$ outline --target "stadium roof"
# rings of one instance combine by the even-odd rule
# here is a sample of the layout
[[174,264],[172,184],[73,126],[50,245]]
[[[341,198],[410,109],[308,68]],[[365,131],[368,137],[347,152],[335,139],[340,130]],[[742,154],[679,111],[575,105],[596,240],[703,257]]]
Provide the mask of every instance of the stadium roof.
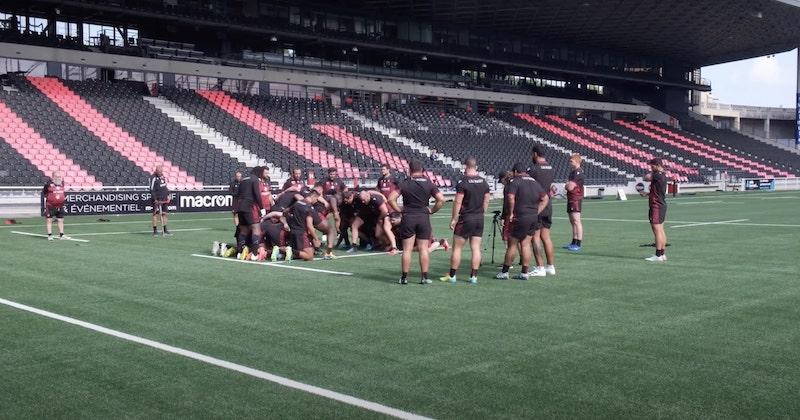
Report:
[[474,29],[509,33],[540,39],[625,52],[670,58],[697,67],[786,51],[800,46],[800,0],[348,0],[343,2],[350,8],[371,14],[397,17],[406,16],[424,21],[437,22]]

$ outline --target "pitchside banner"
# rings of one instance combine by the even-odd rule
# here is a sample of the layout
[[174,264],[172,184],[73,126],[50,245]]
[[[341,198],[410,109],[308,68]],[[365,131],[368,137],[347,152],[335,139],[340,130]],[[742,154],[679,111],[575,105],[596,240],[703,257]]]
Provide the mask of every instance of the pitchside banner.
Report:
[[[127,191],[123,192],[67,192],[65,206],[66,214],[75,215],[122,214],[148,213],[152,211],[152,198],[149,191]],[[227,211],[232,209],[233,197],[226,191],[178,191],[171,194],[171,200],[167,210],[173,212]]]

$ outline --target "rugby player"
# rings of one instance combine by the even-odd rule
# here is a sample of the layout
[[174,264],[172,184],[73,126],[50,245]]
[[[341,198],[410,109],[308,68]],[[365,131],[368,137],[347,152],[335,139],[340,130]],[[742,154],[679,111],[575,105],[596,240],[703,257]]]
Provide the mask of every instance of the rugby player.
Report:
[[531,259],[532,247],[532,236],[538,228],[539,220],[539,214],[544,211],[549,203],[549,195],[535,179],[529,176],[523,163],[519,162],[513,166],[513,176],[506,189],[506,196],[508,208],[507,223],[510,223],[508,244],[501,272],[496,275],[497,279],[508,279],[510,267],[520,247],[522,255],[522,266],[520,275],[516,276],[515,279],[527,280],[530,274],[528,270]]
[[[644,176],[644,180],[650,182],[650,187],[648,195],[649,211],[649,219],[655,239],[656,252],[653,256],[646,258],[646,261],[655,262],[666,262],[667,258],[665,251],[667,240],[663,224],[665,220],[667,205],[665,200],[668,181],[664,169],[661,158],[653,158],[649,162],[652,171]],[[646,195],[643,192],[639,194]]]
[[[430,215],[439,211],[444,204],[444,196],[434,184],[425,176],[422,164],[418,161],[412,160],[409,164],[409,170],[410,176],[399,184],[399,190],[391,193],[389,199],[390,206],[396,211],[403,213],[400,229],[400,237],[402,241],[403,251],[401,266],[401,276],[399,283],[403,285],[408,283],[407,278],[411,263],[411,255],[416,244],[419,252],[419,261],[421,272],[420,284],[430,284],[432,280],[428,279],[429,259],[429,246],[432,235]],[[433,208],[429,208],[429,201],[432,196],[436,200]],[[398,206],[397,199],[401,195],[403,199],[403,207]]]
[[391,175],[390,168],[389,164],[383,164],[381,167],[381,176],[378,180],[377,184],[377,188],[384,197],[388,198],[392,192],[398,190],[397,180]]
[[465,163],[465,175],[456,186],[456,194],[452,210],[452,217],[450,223],[450,229],[454,231],[453,242],[453,249],[450,262],[450,269],[448,275],[439,279],[443,282],[457,283],[456,274],[461,261],[461,254],[465,243],[469,240],[471,252],[471,270],[468,283],[477,285],[477,273],[481,263],[481,244],[484,226],[485,214],[488,207],[490,196],[489,184],[477,174],[477,160],[473,157],[469,157]]
[[352,247],[348,231],[351,227],[356,215],[356,205],[354,201],[355,197],[355,193],[352,191],[347,191],[342,194],[342,201],[339,206],[340,222],[338,229],[339,237],[336,247],[337,247],[341,244],[343,249],[349,249]]
[[162,165],[157,165],[149,181],[149,190],[151,195],[152,207],[152,221],[153,237],[158,234],[157,224],[159,220],[161,223],[163,236],[172,236],[167,227],[168,217],[168,207],[170,200],[170,193],[167,182],[164,176]]
[[[336,226],[328,223],[328,216],[332,209],[332,204],[322,197],[322,187],[318,185],[313,188],[319,196],[316,201],[312,206],[314,223],[314,227],[319,231],[325,235],[326,243],[326,249],[323,255],[323,259],[328,260],[334,259],[333,248],[336,240],[337,230]],[[314,248],[319,248],[322,244],[314,243]]]
[[47,239],[50,241],[54,240],[52,233],[52,220],[56,219],[59,232],[59,239],[65,240],[70,238],[64,234],[64,214],[65,216],[64,204],[66,199],[65,190],[65,185],[62,174],[56,171],[52,174],[52,178],[47,180],[42,191],[42,195],[44,198],[44,216],[46,220]]
[[333,215],[335,226],[338,232],[341,223],[338,205],[341,201],[341,194],[348,190],[348,189],[338,176],[338,170],[332,167],[327,170],[328,175],[326,179],[317,183],[314,187],[318,186],[322,188],[322,197],[330,206],[330,210]]
[[286,220],[290,229],[289,236],[289,245],[294,249],[294,257],[307,261],[314,260],[314,250],[313,243],[319,243],[314,226],[313,206],[319,198],[319,194],[316,189],[312,189],[308,193],[302,200],[298,201],[285,210]]
[[234,225],[238,227],[238,196],[239,184],[242,178],[242,172],[238,170],[234,173],[234,176],[229,185],[228,189],[232,196],[233,202],[232,211],[233,215]]
[[573,154],[569,161],[571,169],[566,185],[567,195],[567,214],[572,227],[573,234],[571,243],[563,247],[574,252],[580,251],[582,246],[583,229],[581,219],[582,203],[584,196],[584,175],[581,167],[582,157],[578,154]]
[[[552,204],[549,199],[547,205],[539,215],[539,227],[533,236],[534,255],[537,265],[530,275],[536,277],[540,277],[548,275],[555,275],[554,258],[553,246],[550,231],[552,224]],[[534,178],[551,198],[553,194],[553,189],[554,171],[552,166],[546,161],[544,149],[535,145],[532,149],[532,161],[533,165],[529,171],[530,177]],[[547,266],[545,266],[543,257],[546,257]]]
[[302,170],[297,167],[293,167],[291,171],[291,175],[289,179],[286,180],[281,190],[284,191],[288,189],[293,186],[300,185],[301,189],[305,187],[305,182],[302,178]]
[[251,171],[251,175],[243,178],[239,185],[239,210],[238,214],[239,222],[239,237],[237,243],[237,249],[240,259],[245,260],[249,258],[251,253],[255,253],[255,259],[263,261],[266,257],[266,251],[262,240],[261,223],[261,218],[267,214],[262,199],[262,193],[263,173],[267,171],[264,167],[258,166]]
[[362,190],[355,198],[361,202],[357,205],[357,211],[356,216],[351,226],[352,232],[352,239],[353,249],[358,248],[359,238],[359,232],[362,226],[368,232],[367,236],[375,238],[376,242],[385,239],[389,245],[388,251],[391,255],[395,255],[398,251],[396,241],[389,218],[389,207],[386,202],[386,198],[378,191],[374,191]]

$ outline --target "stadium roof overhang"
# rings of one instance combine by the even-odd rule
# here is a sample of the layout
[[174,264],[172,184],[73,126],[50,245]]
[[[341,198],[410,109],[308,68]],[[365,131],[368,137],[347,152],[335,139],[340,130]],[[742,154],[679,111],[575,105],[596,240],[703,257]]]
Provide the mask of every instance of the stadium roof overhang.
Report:
[[800,0],[457,0],[344,0],[337,5],[375,15],[391,16],[396,19],[403,16],[425,21],[490,32],[498,32],[586,47],[594,47],[626,53],[666,58],[694,67],[699,67],[786,51],[800,46]]

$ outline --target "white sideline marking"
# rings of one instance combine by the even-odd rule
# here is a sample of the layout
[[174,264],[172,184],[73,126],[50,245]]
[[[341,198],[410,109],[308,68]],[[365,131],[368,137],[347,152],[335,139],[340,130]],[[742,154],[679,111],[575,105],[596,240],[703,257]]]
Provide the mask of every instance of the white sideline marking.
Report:
[[730,223],[727,225],[740,226],[749,226],[770,227],[800,227],[800,224],[782,224],[762,223]]
[[[48,235],[28,232],[15,231],[11,231],[11,233],[22,235],[32,236],[36,237],[47,238]],[[83,242],[85,243],[90,241],[88,240],[73,238],[67,238],[66,240],[74,241],[79,242]]]
[[354,273],[311,268],[298,266],[289,264],[285,264],[282,262],[273,262],[249,261],[243,260],[198,254],[191,254],[191,256],[231,262],[243,263],[261,265],[279,267],[304,271],[307,271],[337,275],[352,276]]
[[[152,230],[148,231],[128,231],[106,232],[82,233],[74,234],[69,235],[71,236],[93,236],[112,235],[133,234],[152,233]],[[171,229],[170,232],[176,232],[199,231],[204,231],[211,230],[211,228],[191,228],[187,229]]]
[[713,222],[703,222],[686,224],[675,226],[671,226],[671,228],[679,228],[692,227],[708,225],[732,224],[739,222],[745,222],[750,219],[738,219],[736,220],[719,221]]
[[[141,224],[145,225],[150,223],[150,221],[146,219],[139,220],[110,222],[94,222],[72,223],[65,223],[65,227],[78,226],[105,225],[137,224]],[[232,217],[228,218],[206,218],[184,219],[176,219],[170,218],[169,221],[170,224],[178,222],[211,221],[228,220],[233,221]],[[0,226],[0,229],[7,228],[44,228],[45,225],[41,224],[35,224],[31,225],[20,225]]]
[[77,326],[111,336],[181,356],[271,382],[322,397],[365,409],[374,412],[398,418],[405,419],[423,420],[429,418],[373,402],[308,384],[224,360],[119,331],[73,318],[29,306],[1,298],[0,304]]

